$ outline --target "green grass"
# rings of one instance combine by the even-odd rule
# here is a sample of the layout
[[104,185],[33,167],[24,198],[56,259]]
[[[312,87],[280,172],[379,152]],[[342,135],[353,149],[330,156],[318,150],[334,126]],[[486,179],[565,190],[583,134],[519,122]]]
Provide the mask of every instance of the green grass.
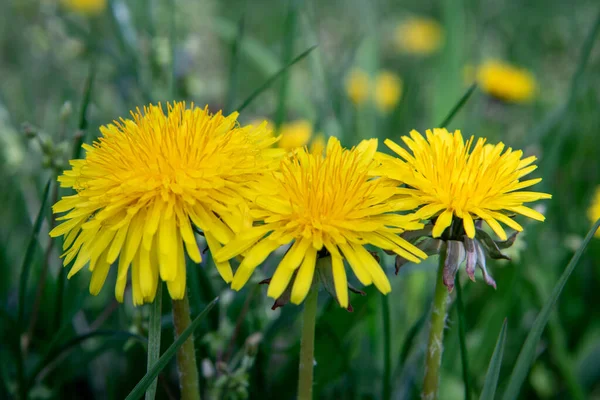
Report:
[[[442,125],[508,145],[540,158],[534,176],[544,178],[538,189],[553,194],[553,200],[539,202],[547,219],[544,223],[519,219],[526,231],[516,239],[520,250],[509,250],[511,261],[491,261],[488,266],[497,283],[497,290],[485,285],[479,273],[474,284],[461,269],[458,274],[461,302],[451,305],[441,372],[441,399],[485,398],[524,399],[600,398],[600,291],[600,241],[588,235],[587,249],[581,245],[592,224],[585,213],[600,178],[598,155],[600,64],[600,8],[595,0],[508,2],[336,1],[156,0],[151,7],[134,0],[112,0],[105,13],[90,20],[64,11],[55,1],[9,0],[0,2],[0,398],[121,398],[142,396],[157,376],[156,398],[179,398],[175,361],[167,359],[175,353],[169,301],[162,304],[162,319],[150,318],[152,306],[133,307],[127,295],[124,305],[114,302],[115,268],[111,269],[103,291],[96,297],[89,295],[87,268],[68,281],[60,263],[61,241],[49,245],[50,205],[57,166],[84,155],[80,143],[91,143],[102,126],[151,101],[186,100],[216,110],[241,111],[241,123],[268,117],[277,123],[306,118],[322,133],[339,137],[347,147],[364,138],[378,137],[380,151],[388,152],[382,140]],[[314,399],[419,399],[429,313],[435,278],[435,260],[402,267],[394,277],[394,258],[385,256],[381,259],[394,289],[383,302],[374,287],[361,288],[367,296],[351,294],[352,314],[339,308],[333,299],[321,296],[315,339]],[[296,395],[301,309],[291,304],[274,311],[258,276],[241,292],[230,291],[217,274],[208,252],[201,265],[187,262],[194,335],[204,397],[293,399]],[[493,99],[464,80],[463,68],[494,56],[529,69],[538,81],[538,96],[531,104],[508,104]],[[392,113],[382,114],[370,103],[360,109],[350,102],[344,91],[345,77],[352,67],[361,67],[374,76],[382,68],[398,73],[404,80],[403,99]],[[421,57],[398,53],[392,44],[394,24],[411,13],[438,19],[445,31],[445,46],[434,55]],[[275,260],[268,260],[258,273],[261,279],[272,275]],[[39,139],[27,139],[21,124],[34,126]],[[146,375],[147,351],[152,353],[155,367]],[[39,291],[39,309],[33,307]]]

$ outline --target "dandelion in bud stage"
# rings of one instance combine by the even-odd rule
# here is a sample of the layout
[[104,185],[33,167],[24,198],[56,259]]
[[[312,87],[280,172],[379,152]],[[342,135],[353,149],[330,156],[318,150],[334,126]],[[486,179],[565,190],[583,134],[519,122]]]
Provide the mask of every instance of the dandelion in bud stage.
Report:
[[[588,208],[588,217],[592,224],[596,222],[600,217],[600,186],[596,188],[589,210]],[[595,236],[600,238],[600,230],[597,230]]]
[[355,69],[350,72],[346,78],[345,86],[347,95],[354,104],[358,106],[364,104],[369,99],[371,90],[371,80],[368,74],[363,70],[359,69]]
[[[292,244],[279,264],[269,285],[268,296],[278,299],[289,286],[292,303],[300,304],[311,289],[316,268],[330,268],[326,275],[332,275],[335,294],[340,305],[348,308],[348,285],[344,263],[345,258],[361,283],[365,285],[373,283],[384,294],[391,290],[390,284],[382,268],[364,246],[370,244],[399,254],[415,262],[427,255],[397,235],[405,230],[423,227],[410,215],[400,215],[394,212],[404,208],[403,200],[390,200],[398,191],[391,181],[369,178],[368,173],[377,163],[374,159],[377,146],[377,139],[365,140],[352,150],[343,149],[337,139],[329,138],[324,156],[310,153],[304,147],[283,160],[279,171],[270,175],[256,187],[251,213],[258,224],[243,232],[215,253],[215,259],[221,263],[244,252],[244,259],[235,273],[231,288],[238,290],[244,286],[255,269],[276,249],[283,245]],[[330,262],[316,262],[329,256]]]
[[[452,133],[443,128],[426,131],[426,137],[413,130],[409,136],[401,137],[408,150],[389,140],[384,143],[401,158],[382,156],[382,165],[373,172],[377,175],[384,176],[407,186],[398,189],[401,193],[396,197],[405,200],[407,207],[419,208],[415,213],[420,219],[432,221],[427,234],[433,238],[462,242],[464,237],[464,247],[458,247],[453,251],[453,244],[448,244],[449,264],[455,254],[459,265],[466,253],[468,274],[473,278],[475,262],[484,262],[483,249],[496,258],[504,258],[499,250],[514,243],[514,235],[509,238],[500,223],[504,224],[518,232],[522,231],[523,227],[512,218],[518,214],[543,222],[545,216],[523,204],[552,197],[548,194],[523,190],[540,182],[542,178],[521,179],[536,169],[534,156],[523,158],[523,151],[506,148],[502,142],[496,145],[486,144],[486,139],[470,137],[466,142],[459,131]],[[503,242],[495,242],[483,231],[475,227],[484,220]],[[453,265],[446,279],[448,287],[452,287],[457,265]],[[492,285],[491,276],[485,279]],[[486,274],[484,263],[481,270]]]
[[[72,170],[67,170],[58,179],[62,187],[75,189],[76,194],[64,197],[52,207],[55,213],[69,213],[56,219],[63,222],[50,232],[51,237],[64,236],[64,265],[74,262],[69,273],[69,278],[88,264],[92,272],[90,292],[97,295],[103,285],[111,265],[119,258],[115,296],[122,302],[130,264],[134,305],[153,301],[159,279],[166,281],[171,297],[176,301],[185,295],[186,277],[184,247],[192,261],[201,262],[201,256],[191,224],[203,231],[210,249],[216,251],[251,221],[241,191],[268,169],[277,165],[282,151],[270,148],[276,140],[265,125],[241,127],[236,122],[237,112],[225,117],[220,112],[211,116],[208,110],[195,107],[186,108],[185,102],[169,105],[166,116],[161,106],[152,105],[132,114],[132,118],[100,128],[102,135],[92,146],[85,144],[86,158],[70,161]],[[219,262],[215,264],[224,279],[229,282],[233,276],[229,262]]]

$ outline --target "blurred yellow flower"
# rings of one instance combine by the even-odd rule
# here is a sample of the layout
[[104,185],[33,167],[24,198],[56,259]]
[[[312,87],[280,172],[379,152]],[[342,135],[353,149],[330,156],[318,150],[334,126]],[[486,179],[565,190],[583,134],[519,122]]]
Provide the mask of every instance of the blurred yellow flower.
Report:
[[434,53],[441,47],[443,40],[443,33],[442,28],[436,20],[423,17],[415,17],[404,20],[397,26],[395,34],[395,39],[398,49],[404,52],[420,55],[428,55]]
[[371,81],[369,76],[364,70],[358,69],[353,69],[348,75],[346,79],[346,92],[348,96],[353,103],[357,105],[361,105],[367,101],[370,95],[371,87]]
[[281,136],[278,145],[281,148],[290,151],[308,144],[312,136],[313,131],[311,123],[306,120],[299,120],[290,122],[283,123],[277,133]]
[[[71,169],[65,171],[58,179],[62,187],[75,189],[74,195],[64,197],[53,206],[54,213],[69,213],[56,219],[63,222],[50,232],[51,237],[64,236],[64,266],[75,261],[67,277],[72,276],[88,264],[91,272],[90,292],[95,295],[101,290],[111,265],[119,258],[115,297],[122,302],[130,264],[134,306],[153,301],[159,280],[165,281],[172,299],[183,299],[186,287],[185,248],[189,257],[197,264],[201,259],[192,224],[203,230],[209,249],[216,252],[238,232],[252,222],[243,193],[260,175],[279,164],[281,150],[270,148],[276,140],[264,123],[255,127],[239,127],[236,112],[226,117],[220,112],[211,116],[207,108],[187,107],[183,102],[168,105],[166,116],[161,105],[144,107],[143,114],[139,109],[128,119],[100,128],[102,135],[92,146],[84,145],[86,159],[70,160]],[[234,276],[228,262],[216,262],[217,269],[225,281],[230,282]]]
[[89,16],[93,16],[101,14],[105,10],[107,6],[107,0],[62,0],[64,7],[69,10],[77,13]]
[[387,113],[395,108],[401,98],[403,85],[399,76],[389,71],[381,71],[377,77],[375,83],[375,92],[374,90],[375,103],[378,109],[382,112]]
[[520,179],[538,168],[532,163],[537,159],[533,155],[522,160],[523,152],[507,148],[502,142],[496,145],[486,144],[486,140],[481,138],[476,141],[472,135],[465,143],[459,130],[451,133],[444,129],[435,129],[426,131],[426,138],[414,130],[407,136],[401,137],[410,152],[388,139],[384,143],[401,158],[381,156],[382,166],[373,172],[377,175],[387,177],[407,186],[399,189],[398,200],[404,200],[408,209],[421,207],[415,214],[424,220],[431,219],[435,222],[432,237],[440,237],[446,228],[450,226],[454,217],[461,218],[465,233],[470,239],[475,236],[474,218],[485,220],[492,230],[504,241],[508,238],[499,221],[517,231],[522,231],[522,227],[511,218],[515,213],[540,221],[544,221],[544,215],[522,204],[552,197],[548,194],[521,190],[540,182],[541,178],[526,180]]
[[326,147],[326,143],[325,138],[323,134],[317,134],[313,139],[310,144],[309,150],[311,154],[318,155],[323,155],[323,153]]
[[[595,190],[591,204],[588,210],[588,217],[592,223],[592,224],[596,222],[600,217],[600,186]],[[595,236],[600,238],[600,230],[597,230]]]
[[482,90],[488,94],[499,99],[509,102],[526,102],[532,100],[536,92],[536,81],[533,75],[527,70],[496,60],[492,60],[486,62],[479,67],[476,74],[477,81]]
[[365,285],[373,284],[384,294],[390,292],[391,286],[382,268],[364,246],[370,244],[399,254],[414,262],[426,257],[425,253],[397,235],[407,229],[419,229],[423,225],[416,222],[413,215],[399,215],[397,202],[389,200],[397,190],[395,183],[385,180],[369,178],[368,173],[377,163],[374,159],[377,148],[377,139],[365,140],[351,150],[343,149],[336,138],[331,137],[327,144],[325,156],[312,154],[302,147],[282,160],[279,172],[267,175],[264,181],[255,186],[251,213],[257,224],[237,236],[214,255],[219,263],[244,253],[244,259],[236,271],[232,284],[233,290],[241,290],[256,268],[274,251],[281,246],[293,244],[279,264],[269,285],[268,297],[279,298],[291,283],[291,302],[301,304],[311,288],[318,257],[331,256],[331,263],[326,265],[332,269],[326,272],[332,275],[337,299],[342,308],[348,307],[348,285],[344,263],[345,258],[360,282]]

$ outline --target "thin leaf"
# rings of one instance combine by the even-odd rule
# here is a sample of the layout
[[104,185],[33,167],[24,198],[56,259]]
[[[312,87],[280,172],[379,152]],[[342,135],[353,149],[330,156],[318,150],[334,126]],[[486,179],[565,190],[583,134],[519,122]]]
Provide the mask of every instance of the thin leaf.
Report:
[[382,315],[383,323],[383,350],[384,366],[382,396],[382,400],[387,400],[391,399],[392,390],[391,375],[391,351],[392,353],[391,344],[391,331],[389,297],[385,295],[381,294]]
[[23,329],[23,321],[25,306],[25,297],[32,258],[35,252],[35,248],[46,208],[51,183],[53,179],[51,177],[46,184],[43,194],[41,204],[37,215],[34,224],[21,267],[21,271],[19,283],[18,322],[19,329]]
[[137,384],[126,398],[126,400],[135,400],[141,398],[144,393],[161,371],[165,368],[168,363],[175,355],[179,349],[200,324],[202,320],[211,309],[215,306],[219,299],[217,296],[212,302],[208,304],[205,308],[192,322],[173,343],[146,374]]
[[[284,33],[282,43],[282,65],[288,64],[293,56],[294,46],[296,36],[297,6],[297,0],[288,0],[288,10],[284,25]],[[275,129],[278,130],[285,119],[286,109],[286,100],[288,87],[289,75],[287,69],[282,76],[279,94],[278,105],[274,123],[275,123]]]
[[581,245],[570,261],[551,293],[550,297],[547,301],[534,322],[532,327],[522,348],[512,373],[506,390],[503,397],[504,400],[512,400],[518,397],[521,387],[528,374],[530,368],[535,358],[536,348],[545,327],[550,317],[553,307],[561,293],[563,288],[574,269],[581,256],[600,225],[600,218],[588,233]]
[[466,343],[466,337],[465,316],[464,305],[462,297],[462,288],[458,278],[458,273],[455,280],[457,313],[458,315],[458,328],[462,367],[463,379],[465,387],[465,400],[470,400],[471,394],[469,367]]
[[[148,336],[147,365],[147,371],[150,371],[152,367],[156,364],[160,356],[161,334],[162,299],[162,282],[159,282],[154,301],[151,307],[150,315],[149,319]],[[150,385],[145,395],[145,400],[154,400],[156,393],[158,380],[155,378]]]
[[[234,99],[236,95],[239,80],[238,76],[241,54],[240,48],[243,40],[245,29],[245,13],[243,13],[238,24],[236,36],[231,45],[231,53],[227,95],[224,109],[226,114],[231,113]],[[246,2],[244,2],[244,10],[245,8]]]
[[295,58],[288,64],[283,67],[276,73],[268,79],[258,88],[243,102],[236,109],[236,111],[240,112],[244,109],[257,97],[268,88],[281,76],[292,66],[303,59],[311,53],[318,45],[313,45]]
[[76,136],[72,154],[72,158],[76,159],[80,158],[82,146],[84,140],[85,132],[88,126],[87,113],[91,99],[91,95],[93,88],[93,84],[96,72],[96,62],[92,56],[90,60],[89,70],[85,85],[84,94],[81,105],[78,126],[79,131]]
[[477,87],[477,83],[473,83],[463,95],[459,100],[456,105],[452,108],[448,115],[444,118],[443,122],[438,127],[445,128],[450,123],[458,112],[459,112],[469,99]]
[[494,352],[491,358],[486,375],[482,392],[480,396],[480,400],[494,400],[502,361],[506,337],[507,320],[505,319],[498,337]]

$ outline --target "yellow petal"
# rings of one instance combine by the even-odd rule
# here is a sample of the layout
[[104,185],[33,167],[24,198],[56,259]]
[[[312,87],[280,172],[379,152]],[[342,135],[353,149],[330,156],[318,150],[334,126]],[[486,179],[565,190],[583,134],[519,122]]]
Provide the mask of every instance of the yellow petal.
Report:
[[310,247],[307,251],[304,259],[298,271],[291,294],[291,302],[295,304],[300,304],[306,297],[312,285],[316,261],[317,251],[314,247]]
[[[233,279],[233,272],[231,267],[229,261],[217,261],[213,256],[213,260],[217,269],[219,273],[226,283],[230,283]],[[205,232],[205,236],[208,246],[210,250],[213,255],[221,249],[221,245],[214,237],[210,232]]]
[[332,276],[333,274],[335,288],[338,301],[343,308],[348,308],[348,284],[345,270],[342,257],[332,256]]
[[439,215],[434,226],[432,233],[432,237],[436,238],[441,236],[445,229],[451,225],[452,221],[453,212],[447,209]]
[[261,263],[276,249],[280,246],[279,243],[270,240],[267,238],[253,246],[248,252],[239,267],[234,276],[232,284],[232,289],[239,291],[244,285],[247,282],[255,268]]

